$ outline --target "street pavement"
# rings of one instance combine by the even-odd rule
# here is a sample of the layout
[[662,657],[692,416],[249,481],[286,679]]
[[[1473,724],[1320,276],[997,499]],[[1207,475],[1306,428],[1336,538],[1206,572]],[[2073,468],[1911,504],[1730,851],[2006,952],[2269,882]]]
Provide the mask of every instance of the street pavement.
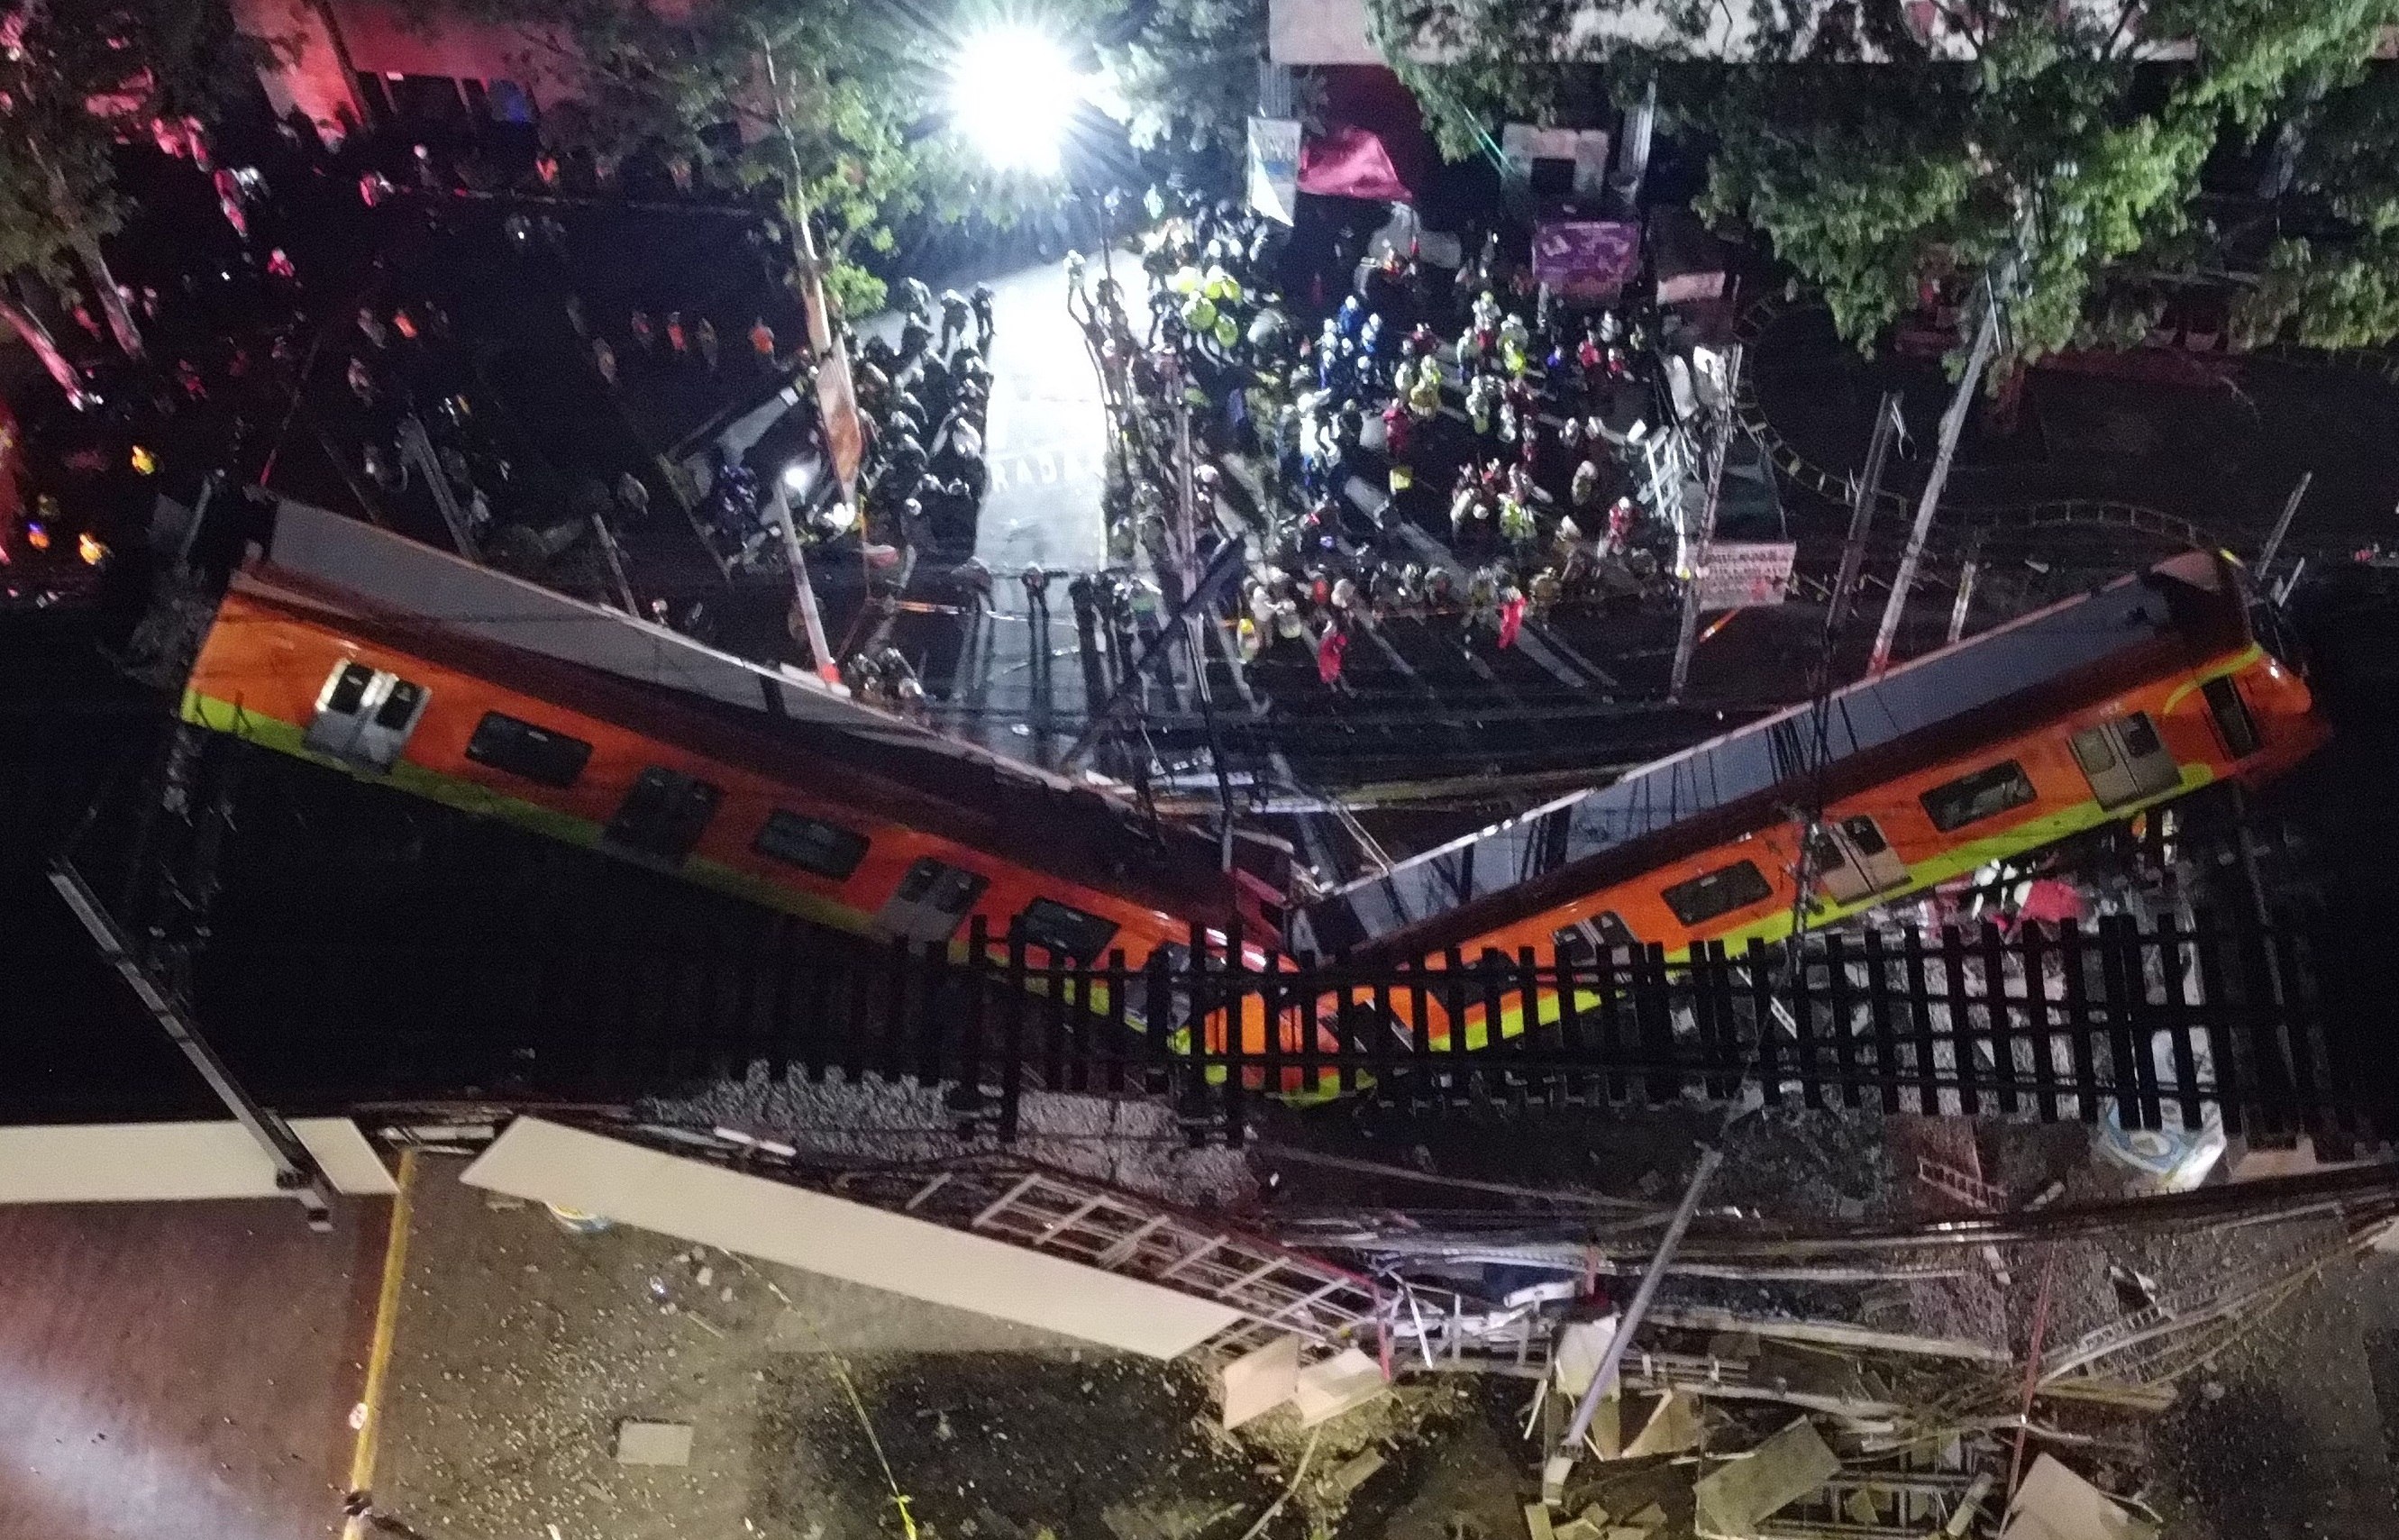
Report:
[[[1105,421],[1097,378],[1079,330],[1066,312],[1064,264],[1051,263],[994,279],[996,333],[988,364],[994,379],[985,445],[991,482],[977,522],[974,554],[995,576],[993,611],[984,615],[911,615],[895,630],[895,641],[911,658],[946,661],[925,671],[940,721],[954,733],[998,751],[1052,765],[1078,731],[1089,703],[1065,588],[1071,574],[1099,570],[1107,562],[1102,499]],[[1030,606],[1020,574],[1035,565],[1052,574],[1042,611]]]

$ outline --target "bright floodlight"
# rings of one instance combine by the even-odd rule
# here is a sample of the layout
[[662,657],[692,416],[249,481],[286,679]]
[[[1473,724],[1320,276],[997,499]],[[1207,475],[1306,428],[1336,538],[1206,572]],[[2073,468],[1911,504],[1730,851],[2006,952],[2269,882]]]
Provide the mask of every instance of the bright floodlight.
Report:
[[953,68],[952,106],[960,131],[995,168],[1047,175],[1057,171],[1063,142],[1082,87],[1063,48],[1044,33],[1021,25],[1003,25],[977,33],[961,45]]

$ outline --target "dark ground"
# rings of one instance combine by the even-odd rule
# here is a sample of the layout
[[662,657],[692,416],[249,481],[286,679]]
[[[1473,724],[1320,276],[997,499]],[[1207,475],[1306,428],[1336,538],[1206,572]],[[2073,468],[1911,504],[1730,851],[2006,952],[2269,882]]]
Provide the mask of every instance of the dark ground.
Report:
[[0,1540],[123,1540],[159,1534],[313,1540],[339,1533],[353,1439],[346,1419],[359,1392],[381,1268],[386,1204],[335,1202],[333,1235],[311,1235],[282,1201],[0,1208]]

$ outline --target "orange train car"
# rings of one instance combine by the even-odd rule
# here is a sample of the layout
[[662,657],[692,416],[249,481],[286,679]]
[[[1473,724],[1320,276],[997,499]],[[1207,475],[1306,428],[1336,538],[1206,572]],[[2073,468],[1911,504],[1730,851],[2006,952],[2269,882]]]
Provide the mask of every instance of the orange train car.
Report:
[[[1144,818],[1117,797],[956,744],[790,674],[760,669],[619,614],[595,609],[318,509],[282,505],[271,560],[235,574],[188,676],[181,710],[189,722],[861,934],[959,947],[977,915],[996,938],[1022,929],[1031,962],[1099,964],[1119,950],[1138,966],[1157,948],[1181,949],[1193,933],[1263,939],[1279,931],[1281,891],[1251,871],[1221,871],[1216,841],[1196,831]],[[1253,1011],[1243,1043],[1261,1047],[1264,1020]],[[1252,841],[1269,864],[1281,847]]]
[[[1642,943],[1678,957],[1701,943],[1783,938],[1804,912],[1810,925],[1830,923],[2226,779],[2257,786],[2296,765],[2328,736],[2303,677],[2232,560],[2192,552],[1834,692],[1820,717],[1812,702],[1759,721],[1593,790],[1568,796],[1337,891],[1294,916],[1295,943],[1360,959],[1535,950],[1568,962]],[[1429,989],[1420,1002],[1433,1042],[1480,1047],[1492,1039],[1482,1007],[1462,1002],[1455,1014]],[[1823,808],[1803,899],[1797,810]],[[1497,1026],[1502,1037],[1522,1032],[1521,1009],[1511,1006]]]

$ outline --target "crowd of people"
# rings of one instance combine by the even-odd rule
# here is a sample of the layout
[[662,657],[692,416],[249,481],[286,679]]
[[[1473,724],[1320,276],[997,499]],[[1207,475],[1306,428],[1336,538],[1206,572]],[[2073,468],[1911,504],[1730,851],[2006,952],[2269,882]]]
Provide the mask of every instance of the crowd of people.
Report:
[[[1145,315],[1137,326],[1113,279],[1075,282],[1072,301],[1106,379],[1117,439],[1110,511],[1113,555],[1188,579],[1219,540],[1240,534],[1252,550],[1234,617],[1241,651],[1253,657],[1278,642],[1311,646],[1325,682],[1336,685],[1351,629],[1391,617],[1443,618],[1505,648],[1527,620],[1558,604],[1656,591],[1667,586],[1675,530],[1647,505],[1637,441],[1671,411],[1656,372],[1649,316],[1606,306],[1570,311],[1502,257],[1496,235],[1453,272],[1395,249],[1358,263],[1348,294],[1312,325],[1282,296],[1282,228],[1229,205],[1201,203],[1163,221],[1145,244]],[[1186,410],[1199,453],[1186,493],[1177,453]],[[1230,453],[1257,471],[1230,480],[1212,459]]]

